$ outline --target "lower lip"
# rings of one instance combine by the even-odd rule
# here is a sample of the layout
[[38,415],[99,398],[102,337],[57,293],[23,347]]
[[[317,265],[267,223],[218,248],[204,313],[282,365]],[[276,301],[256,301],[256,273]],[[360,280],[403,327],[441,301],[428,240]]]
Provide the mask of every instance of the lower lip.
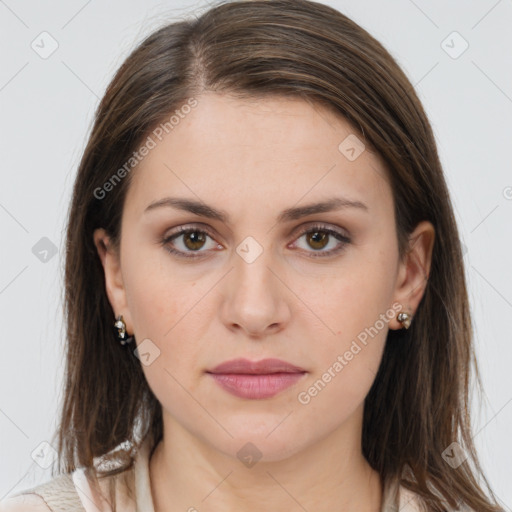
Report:
[[304,376],[305,372],[301,373],[292,373],[254,374],[210,374],[221,387],[232,394],[238,397],[248,399],[258,399],[271,398],[294,384]]

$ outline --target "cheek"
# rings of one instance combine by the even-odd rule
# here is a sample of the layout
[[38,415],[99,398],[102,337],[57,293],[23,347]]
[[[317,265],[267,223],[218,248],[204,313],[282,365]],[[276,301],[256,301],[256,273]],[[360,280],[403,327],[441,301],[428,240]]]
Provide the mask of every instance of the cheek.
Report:
[[[299,297],[309,306],[321,324],[321,330],[326,333],[328,339],[328,334],[338,337],[335,341],[338,345],[341,339],[347,341],[354,338],[364,329],[373,325],[391,306],[394,291],[396,267],[395,256],[391,251],[378,251],[368,248],[361,250],[355,251],[342,261],[340,265],[333,267],[319,279],[319,275],[310,277],[294,283],[294,289]],[[311,314],[306,316],[311,319]]]
[[143,265],[132,266],[127,265],[126,277],[125,282],[128,306],[134,325],[135,335],[159,339],[172,327],[171,321],[179,314],[179,301],[175,293],[170,293],[171,288],[166,285],[166,281],[158,270],[154,268],[147,268]]
[[[143,365],[143,369],[149,384],[159,399],[159,394],[177,394],[181,389],[177,382],[191,386],[193,379],[190,370],[195,369],[199,372],[198,363],[202,340],[207,338],[207,332],[215,306],[212,302],[215,296],[207,293],[212,284],[212,279],[207,277],[196,280],[189,279],[185,273],[176,271],[166,260],[167,256],[164,249],[138,247],[128,239],[123,257],[123,272],[128,306],[133,323],[137,345],[144,343],[143,348],[148,347],[150,353],[156,355],[149,365]],[[196,307],[200,301],[201,307]]]
[[324,280],[321,292],[311,293],[312,287],[303,287],[301,292],[305,302],[310,305],[322,322],[320,331],[309,322],[310,339],[318,339],[321,331],[319,342],[314,344],[313,360],[315,361],[315,372],[301,389],[305,394],[305,401],[316,407],[328,407],[329,403],[338,403],[336,415],[344,415],[349,413],[363,401],[375,378],[381,361],[389,326],[389,322],[397,313],[392,309],[394,265],[394,254],[390,251],[361,251],[355,259],[345,260],[343,269],[332,274],[337,277]]
[[316,344],[314,356],[316,362],[314,370],[308,380],[302,385],[297,394],[297,400],[309,415],[317,413],[323,415],[328,411],[333,425],[343,421],[347,418],[362,404],[374,381],[381,361],[388,330],[387,323],[382,320],[373,321],[368,326],[362,329],[352,327],[352,332],[356,333],[353,337],[347,332],[334,336],[326,336],[321,343]]
[[191,289],[191,285],[183,280],[171,267],[168,263],[168,255],[162,247],[147,240],[143,234],[127,234],[124,240],[122,257],[123,279],[125,286],[127,303],[133,321],[135,332],[141,336],[163,341],[169,331],[181,316],[186,308]]
[[[192,391],[190,369],[194,368],[199,348],[195,342],[196,336],[193,331],[197,327],[194,321],[199,321],[196,310],[192,307],[194,302],[189,284],[180,284],[175,277],[162,272],[158,265],[151,265],[149,259],[143,264],[137,265],[136,257],[132,259],[133,267],[126,259],[127,276],[126,285],[128,305],[133,322],[136,341],[143,372],[150,388],[164,408],[170,410],[186,406],[190,399],[183,386]],[[188,289],[188,293],[181,292],[183,288]]]

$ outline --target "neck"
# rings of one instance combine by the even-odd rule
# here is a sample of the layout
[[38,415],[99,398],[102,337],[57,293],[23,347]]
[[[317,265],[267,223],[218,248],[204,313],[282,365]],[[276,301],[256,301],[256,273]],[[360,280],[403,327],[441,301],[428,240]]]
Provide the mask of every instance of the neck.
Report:
[[[382,504],[382,486],[379,474],[370,467],[353,435],[348,437],[348,432],[357,433],[357,429],[340,428],[313,445],[295,451],[289,446],[290,455],[273,460],[263,457],[251,466],[205,443],[169,417],[164,417],[164,436],[155,449],[149,463],[151,490],[156,512],[196,511],[207,512],[221,511],[231,512],[243,510],[249,512],[265,510],[269,512],[275,512],[284,510],[325,512],[335,510],[347,512],[380,512]],[[240,447],[246,443],[238,442]]]

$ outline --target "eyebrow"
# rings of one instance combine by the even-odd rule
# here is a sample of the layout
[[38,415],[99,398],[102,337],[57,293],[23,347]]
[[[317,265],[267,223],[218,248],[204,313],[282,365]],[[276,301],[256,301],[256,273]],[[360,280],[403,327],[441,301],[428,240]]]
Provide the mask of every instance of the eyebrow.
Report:
[[[356,201],[341,197],[334,197],[323,201],[309,204],[302,206],[289,208],[282,211],[277,217],[276,222],[286,222],[296,220],[309,215],[349,208],[356,208],[368,212],[368,207],[360,201]],[[226,211],[215,208],[200,201],[185,198],[171,197],[165,197],[149,204],[145,209],[144,213],[163,207],[169,207],[189,212],[204,217],[217,220],[227,224],[230,220],[230,216]]]

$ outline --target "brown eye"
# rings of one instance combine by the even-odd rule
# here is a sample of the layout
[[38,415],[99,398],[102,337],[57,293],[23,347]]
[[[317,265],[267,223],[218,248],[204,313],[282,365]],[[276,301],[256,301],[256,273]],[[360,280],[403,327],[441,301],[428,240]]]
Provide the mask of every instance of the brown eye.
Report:
[[336,255],[346,248],[351,242],[350,238],[341,232],[326,226],[319,225],[303,231],[294,244],[307,253],[311,257],[327,257]]
[[185,258],[196,258],[205,257],[212,250],[218,250],[224,248],[214,240],[213,236],[206,231],[195,227],[181,227],[169,236],[164,237],[161,242],[165,249],[170,253],[177,256]]
[[312,248],[317,250],[322,249],[328,244],[329,240],[329,236],[326,232],[318,231],[314,231],[307,234],[308,243]]
[[197,231],[192,231],[183,234],[183,242],[186,247],[191,250],[196,250],[201,249],[206,241],[205,233]]

